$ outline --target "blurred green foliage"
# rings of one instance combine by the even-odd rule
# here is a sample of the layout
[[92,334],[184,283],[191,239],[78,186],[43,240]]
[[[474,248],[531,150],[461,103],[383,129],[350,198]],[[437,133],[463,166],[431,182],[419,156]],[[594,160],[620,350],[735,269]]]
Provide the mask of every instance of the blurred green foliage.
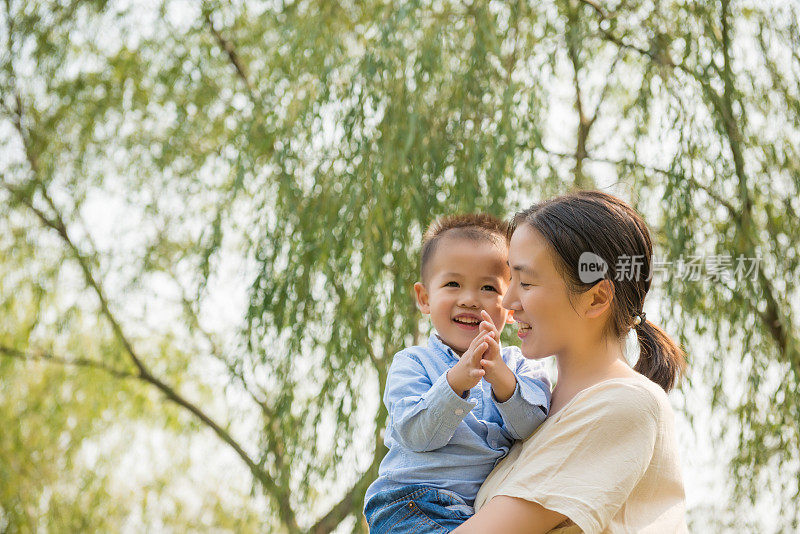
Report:
[[[651,224],[661,257],[726,255],[761,258],[752,276],[714,280],[668,277],[655,283],[666,329],[680,335],[691,357],[691,381],[710,386],[713,408],[728,424],[707,430],[738,445],[730,467],[731,493],[716,528],[760,528],[753,511],[763,499],[781,503],[777,524],[796,529],[800,449],[798,310],[800,175],[800,43],[797,7],[776,2],[448,2],[137,2],[7,0],[0,11],[0,322],[0,422],[0,522],[2,531],[116,531],[132,524],[151,529],[300,532],[363,531],[361,501],[385,451],[380,438],[386,415],[379,401],[393,353],[423,339],[428,328],[410,300],[422,231],[432,218],[448,212],[484,210],[504,217],[538,199],[576,188],[602,187],[635,203]],[[136,451],[133,441],[107,445],[128,427],[174,436],[166,453],[175,463],[131,496],[115,490],[116,459]],[[250,487],[194,484],[191,497],[175,488],[203,463],[186,451],[185,442],[210,437],[238,462]],[[92,448],[102,451],[98,461],[85,457]],[[209,513],[195,516],[197,499]],[[171,504],[150,510],[153,499]]]

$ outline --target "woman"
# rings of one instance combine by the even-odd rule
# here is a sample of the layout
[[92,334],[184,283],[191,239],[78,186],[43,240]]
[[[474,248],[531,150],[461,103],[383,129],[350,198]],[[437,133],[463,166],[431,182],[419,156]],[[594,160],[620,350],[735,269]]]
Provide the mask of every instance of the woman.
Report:
[[[454,532],[461,534],[478,533],[528,534],[554,531],[559,533],[686,532],[683,492],[672,413],[666,395],[685,365],[684,352],[659,328],[645,318],[643,306],[652,271],[652,246],[648,229],[639,215],[623,201],[602,192],[577,192],[538,204],[516,215],[511,223],[509,260],[513,280],[502,305],[514,311],[523,355],[534,360],[555,354],[558,371],[549,417],[529,439],[517,443],[485,481],[476,499],[476,514]],[[632,327],[637,333],[641,353],[634,370],[627,364],[624,354],[625,337]]]

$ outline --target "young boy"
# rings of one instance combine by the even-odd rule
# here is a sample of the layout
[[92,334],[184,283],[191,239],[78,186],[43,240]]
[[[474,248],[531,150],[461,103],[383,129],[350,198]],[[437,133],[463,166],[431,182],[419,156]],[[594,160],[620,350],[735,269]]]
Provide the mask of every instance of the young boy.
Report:
[[367,489],[364,512],[372,534],[424,532],[448,533],[469,518],[480,485],[499,460],[505,456],[514,440],[528,438],[547,416],[550,399],[550,383],[540,363],[525,360],[517,347],[500,347],[499,336],[506,323],[512,323],[511,313],[500,305],[510,277],[507,261],[506,224],[486,214],[448,216],[435,221],[424,234],[421,258],[421,282],[415,283],[416,303],[423,314],[430,315],[435,332],[424,346],[409,347],[396,354],[390,367],[384,398],[389,417],[384,443],[389,449],[379,468],[379,478]]

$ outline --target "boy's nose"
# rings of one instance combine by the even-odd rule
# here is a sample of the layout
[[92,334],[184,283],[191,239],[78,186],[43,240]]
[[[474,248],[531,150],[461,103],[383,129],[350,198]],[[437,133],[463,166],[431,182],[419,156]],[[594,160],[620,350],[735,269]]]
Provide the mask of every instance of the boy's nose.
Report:
[[478,307],[479,304],[477,296],[474,292],[470,291],[463,291],[459,297],[458,305],[465,307]]

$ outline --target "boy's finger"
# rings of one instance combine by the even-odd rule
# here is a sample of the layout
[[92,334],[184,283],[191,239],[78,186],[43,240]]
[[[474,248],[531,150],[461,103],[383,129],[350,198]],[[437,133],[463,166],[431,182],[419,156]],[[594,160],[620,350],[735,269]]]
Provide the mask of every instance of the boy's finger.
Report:
[[470,377],[473,378],[479,378],[484,376],[486,372],[482,369],[478,368],[479,369],[474,369],[470,371]]
[[495,362],[491,360],[483,359],[482,359],[480,363],[482,368],[491,370],[495,364]]
[[463,356],[471,356],[474,352],[476,348],[479,344],[483,342],[483,336],[479,334],[473,339],[468,348],[464,353]]
[[481,315],[485,321],[489,322],[493,327],[495,326],[492,319],[490,314],[485,310],[481,310]]
[[486,332],[496,332],[496,329],[493,324],[486,321],[482,321],[479,325],[479,329],[481,333]]
[[470,346],[463,354],[459,361],[464,360],[472,361],[476,352],[478,346],[482,343],[484,343],[483,338],[479,336],[474,339]]
[[475,365],[477,365],[485,351],[487,350],[488,344],[483,340],[480,345],[477,346],[473,352],[472,356],[472,360]]
[[497,330],[493,323],[487,321],[482,321],[479,325],[479,329],[492,332],[496,332]]

